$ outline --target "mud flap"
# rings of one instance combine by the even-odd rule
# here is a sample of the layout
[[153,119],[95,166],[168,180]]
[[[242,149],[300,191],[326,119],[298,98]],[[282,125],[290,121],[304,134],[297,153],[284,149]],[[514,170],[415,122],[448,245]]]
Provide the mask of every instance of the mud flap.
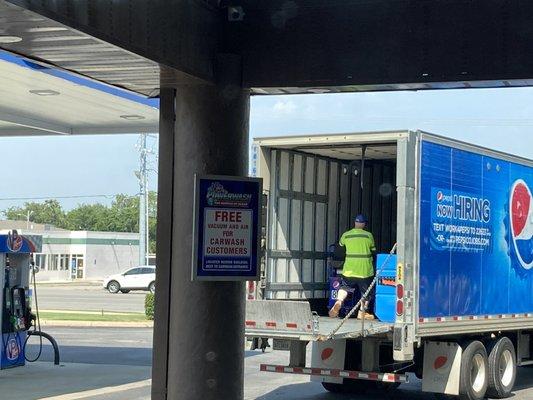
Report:
[[422,388],[423,392],[442,393],[452,395],[459,395],[459,390],[460,376],[462,349],[457,343],[441,342],[426,342],[424,349],[423,376]]
[[[324,342],[312,342],[312,364],[313,368],[344,369],[346,350],[346,340],[332,340]],[[316,376],[312,376],[311,381],[342,384],[344,378]]]

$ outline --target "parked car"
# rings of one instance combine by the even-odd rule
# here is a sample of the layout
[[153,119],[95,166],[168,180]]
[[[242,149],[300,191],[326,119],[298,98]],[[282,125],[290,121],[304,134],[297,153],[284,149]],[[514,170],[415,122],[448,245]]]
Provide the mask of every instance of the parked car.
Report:
[[147,290],[154,294],[155,290],[155,266],[140,266],[129,269],[122,273],[111,275],[104,279],[103,284],[103,288],[107,289],[110,293],[119,293],[117,292],[127,293],[131,290]]

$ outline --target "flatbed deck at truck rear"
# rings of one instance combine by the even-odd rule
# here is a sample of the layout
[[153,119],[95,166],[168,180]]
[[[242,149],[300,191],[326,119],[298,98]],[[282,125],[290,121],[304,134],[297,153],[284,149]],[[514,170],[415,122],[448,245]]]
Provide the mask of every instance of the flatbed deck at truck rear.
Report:
[[[341,323],[342,319],[338,318],[320,317],[312,313],[308,303],[304,302],[282,301],[268,300],[270,301],[253,301],[247,302],[246,328],[246,337],[262,337],[306,341],[315,341],[324,340]],[[385,336],[393,331],[393,324],[372,320],[362,320],[351,318],[346,321],[331,339],[353,339],[371,336]]]
[[[384,335],[388,333],[392,333],[393,328],[393,324],[373,320],[361,320],[353,318],[347,320],[331,339],[353,339],[361,337]],[[318,334],[319,338],[325,337],[331,333],[338,325],[342,320],[338,318],[319,317],[319,325]]]

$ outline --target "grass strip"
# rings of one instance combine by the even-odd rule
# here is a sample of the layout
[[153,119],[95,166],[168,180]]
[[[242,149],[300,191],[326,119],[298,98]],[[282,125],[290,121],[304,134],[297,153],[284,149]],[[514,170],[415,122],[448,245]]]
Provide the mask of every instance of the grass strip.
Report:
[[141,313],[131,313],[109,314],[104,313],[104,315],[95,313],[71,312],[63,312],[40,311],[40,317],[42,320],[53,321],[88,321],[92,322],[96,321],[101,322],[146,322],[147,320],[146,316]]

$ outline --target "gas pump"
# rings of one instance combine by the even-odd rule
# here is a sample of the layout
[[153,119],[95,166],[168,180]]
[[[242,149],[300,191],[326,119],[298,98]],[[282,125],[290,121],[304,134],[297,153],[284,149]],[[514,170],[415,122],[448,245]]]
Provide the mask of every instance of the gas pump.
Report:
[[0,315],[1,337],[0,346],[0,369],[17,367],[25,365],[25,344],[27,340],[28,331],[32,325],[35,318],[31,311],[31,291],[29,287],[30,273],[32,266],[32,254],[41,251],[42,245],[42,238],[38,236],[19,235],[17,230],[4,233],[0,233],[0,281],[2,285],[2,295],[0,299],[0,307],[2,311]]

